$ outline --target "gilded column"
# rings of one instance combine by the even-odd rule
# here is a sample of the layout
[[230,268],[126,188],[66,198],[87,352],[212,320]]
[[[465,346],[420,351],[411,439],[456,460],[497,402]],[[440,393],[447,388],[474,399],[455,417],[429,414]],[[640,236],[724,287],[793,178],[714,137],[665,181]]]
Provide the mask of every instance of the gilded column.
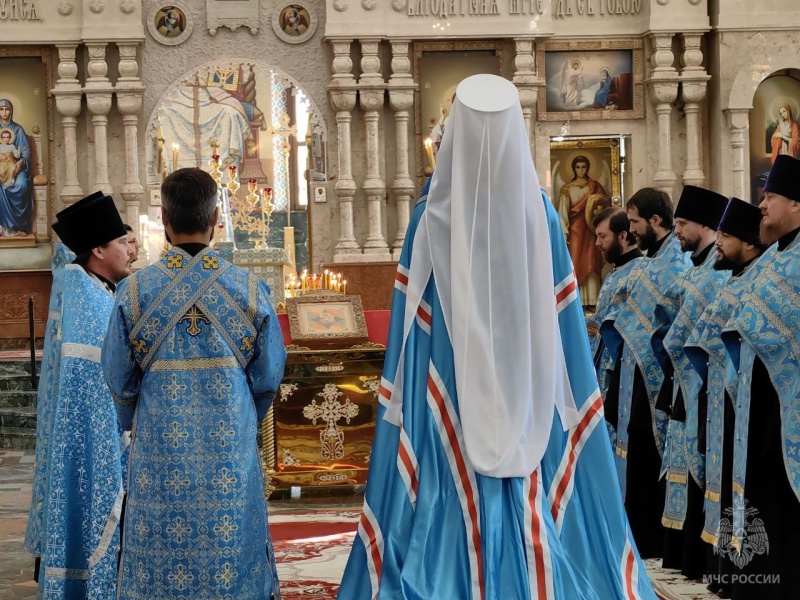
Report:
[[388,83],[389,89],[389,105],[394,112],[396,147],[396,173],[391,188],[396,203],[397,217],[397,231],[392,247],[392,260],[399,260],[410,215],[410,206],[415,187],[410,175],[409,160],[409,136],[408,127],[410,115],[409,110],[413,107],[415,86],[411,72],[411,62],[409,56],[409,40],[393,40],[391,44],[392,48],[392,58],[391,62],[392,72]]
[[86,42],[89,59],[87,69],[88,76],[84,90],[87,100],[87,104],[91,117],[93,128],[95,151],[95,178],[93,186],[95,190],[101,190],[108,194],[112,191],[108,175],[108,138],[107,134],[108,114],[111,108],[113,87],[107,76],[108,67],[105,58],[107,43],[103,42]]
[[77,78],[78,68],[76,61],[76,54],[77,44],[57,45],[59,60],[57,72],[59,77],[52,91],[55,99],[56,109],[59,114],[63,131],[64,143],[65,171],[63,184],[59,193],[62,204],[66,206],[75,202],[83,197],[84,193],[79,183],[78,176],[78,158],[76,133],[77,125],[77,119],[81,112],[82,89],[80,82]]
[[702,65],[703,57],[700,46],[702,34],[698,33],[682,33],[683,49],[681,60],[682,67],[680,75],[681,85],[681,96],[684,103],[684,110],[686,117],[686,154],[687,158],[686,167],[682,179],[684,185],[702,185],[705,179],[702,163],[702,125],[700,119],[701,103],[706,95],[707,82],[710,78]]
[[334,54],[332,65],[333,75],[328,88],[332,105],[336,111],[338,153],[338,175],[334,190],[339,205],[340,223],[339,238],[334,250],[334,262],[345,262],[347,256],[361,255],[361,249],[354,235],[353,200],[356,188],[352,173],[351,112],[355,106],[357,91],[357,84],[352,73],[353,63],[350,57],[350,47],[353,40],[336,40],[331,42]]
[[115,89],[118,110],[122,116],[125,142],[125,183],[122,190],[122,195],[126,204],[125,210],[127,222],[133,227],[137,227],[143,195],[143,189],[139,180],[138,143],[138,114],[141,109],[144,88],[138,75],[137,51],[139,43],[133,42],[118,42],[119,60],[119,77],[116,84]]
[[366,132],[366,178],[362,187],[367,200],[368,212],[368,233],[363,249],[365,259],[373,261],[391,260],[391,255],[382,230],[382,205],[385,195],[386,187],[380,171],[381,150],[379,136],[379,121],[385,98],[386,85],[380,72],[380,59],[378,55],[379,39],[361,39],[360,44],[362,53],[361,64],[361,76],[358,83],[360,106],[363,112]]
[[658,118],[659,142],[659,152],[658,167],[653,180],[655,187],[664,191],[672,196],[678,178],[673,169],[672,162],[671,135],[671,126],[672,104],[677,99],[679,76],[673,65],[674,56],[672,50],[672,43],[673,33],[655,33],[651,37],[653,51],[651,58],[652,69],[651,76],[647,81]]
[[748,166],[747,157],[749,109],[727,109],[729,126],[729,136],[732,153],[733,195],[741,199],[750,198],[750,192],[748,188],[747,170]]

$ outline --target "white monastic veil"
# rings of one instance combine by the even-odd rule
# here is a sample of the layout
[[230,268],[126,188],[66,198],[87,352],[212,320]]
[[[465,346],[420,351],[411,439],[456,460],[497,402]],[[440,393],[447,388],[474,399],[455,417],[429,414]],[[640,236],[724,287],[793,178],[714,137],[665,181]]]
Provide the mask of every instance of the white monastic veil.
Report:
[[548,224],[540,188],[530,152],[518,92],[512,82],[493,75],[476,75],[461,81],[441,146],[423,214],[414,241],[409,276],[406,322],[406,335],[429,277],[433,273],[454,353],[458,405],[468,458],[477,472],[492,477],[527,477],[537,468],[548,444],[556,407],[566,429],[577,424],[577,413],[569,385],[558,325]]

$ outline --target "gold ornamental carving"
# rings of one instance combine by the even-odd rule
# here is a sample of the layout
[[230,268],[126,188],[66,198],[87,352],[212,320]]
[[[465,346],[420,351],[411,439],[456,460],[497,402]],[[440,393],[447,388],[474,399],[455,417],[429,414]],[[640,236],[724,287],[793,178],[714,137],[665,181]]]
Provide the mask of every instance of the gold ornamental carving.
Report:
[[315,399],[308,405],[303,408],[303,415],[315,425],[319,419],[325,423],[325,427],[321,430],[319,435],[321,444],[320,457],[326,460],[337,460],[344,457],[344,432],[338,427],[337,422],[343,417],[348,425],[351,419],[359,414],[359,407],[346,397],[344,403],[340,402],[339,398],[344,395],[335,384],[328,384],[324,386],[323,391],[315,395],[323,398],[319,405]]

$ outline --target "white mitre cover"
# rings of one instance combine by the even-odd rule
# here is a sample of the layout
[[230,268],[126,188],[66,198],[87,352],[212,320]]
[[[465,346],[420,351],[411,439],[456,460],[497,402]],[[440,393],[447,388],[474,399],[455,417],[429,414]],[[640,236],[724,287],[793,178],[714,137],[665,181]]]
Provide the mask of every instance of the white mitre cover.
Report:
[[407,316],[408,326],[432,270],[454,353],[458,405],[467,454],[476,472],[492,477],[527,477],[537,468],[547,447],[556,407],[566,430],[577,423],[577,413],[568,380],[557,315],[549,229],[543,199],[531,155],[517,88],[506,79],[492,75],[476,75],[461,81],[438,154],[425,209],[415,237],[409,273]]

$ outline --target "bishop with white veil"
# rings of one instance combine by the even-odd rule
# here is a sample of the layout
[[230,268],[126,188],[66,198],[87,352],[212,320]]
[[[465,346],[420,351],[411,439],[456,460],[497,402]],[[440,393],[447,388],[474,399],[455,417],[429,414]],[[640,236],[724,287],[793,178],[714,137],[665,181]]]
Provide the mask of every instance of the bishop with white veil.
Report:
[[388,345],[379,398],[378,420],[362,517],[338,597],[343,599],[518,598],[597,600],[615,598],[656,598],[632,541],[616,480],[608,436],[602,425],[602,403],[593,369],[577,285],[556,210],[538,186],[517,91],[509,81],[492,75],[477,75],[461,82],[439,152],[436,170],[412,216],[397,272]]

